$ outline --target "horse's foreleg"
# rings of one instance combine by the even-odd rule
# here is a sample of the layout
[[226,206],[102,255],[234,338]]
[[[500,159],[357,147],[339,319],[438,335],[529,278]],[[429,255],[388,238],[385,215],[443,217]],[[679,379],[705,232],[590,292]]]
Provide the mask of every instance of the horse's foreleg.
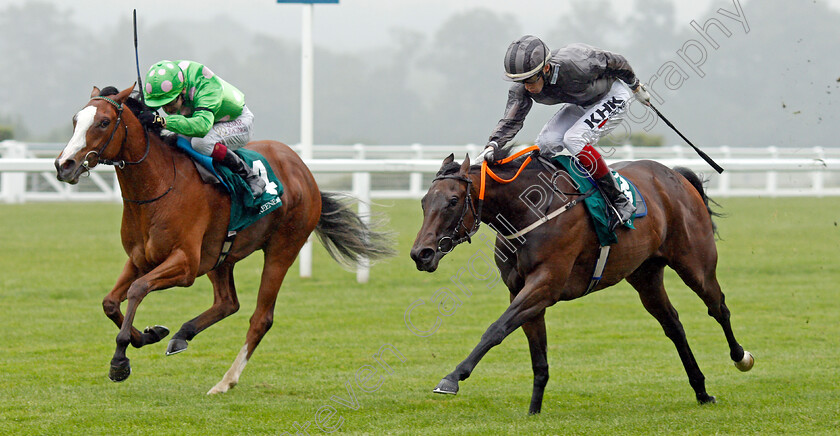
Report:
[[534,376],[534,380],[532,397],[529,409],[529,414],[540,414],[544,391],[549,378],[549,368],[547,360],[547,345],[545,321],[544,317],[545,311],[543,310],[536,318],[523,324],[522,328],[528,340]]
[[[549,368],[547,358],[547,339],[544,315],[544,310],[532,320],[522,324],[522,328],[528,340],[534,378],[532,397],[529,409],[529,414],[540,414],[545,386],[549,379]],[[524,286],[524,281],[517,273],[514,262],[506,262],[497,256],[497,265],[505,278],[505,282],[510,291],[510,298],[511,304]],[[498,243],[497,250],[501,248],[502,243]]]
[[547,285],[541,284],[526,283],[525,287],[517,294],[510,305],[499,319],[490,325],[482,336],[480,341],[467,358],[458,365],[455,370],[442,379],[432,392],[447,394],[456,394],[459,388],[458,382],[469,377],[477,364],[490,349],[499,344],[512,332],[527,322],[533,321],[543,313],[546,308],[556,302]]
[[255,312],[250,319],[250,325],[246,337],[246,343],[240,350],[232,365],[219,382],[206,393],[209,394],[225,393],[236,385],[248,361],[256,348],[273,323],[274,309],[278,293],[283,280],[287,272],[305,241],[305,239],[298,245],[283,247],[276,243],[272,244],[274,248],[267,248]]
[[649,261],[644,264],[631,275],[627,277],[627,281],[636,289],[645,308],[661,325],[666,336],[674,343],[689,379],[690,384],[694,390],[698,401],[702,404],[715,402],[715,398],[707,394],[705,387],[705,378],[700,369],[689,346],[682,324],[679,320],[677,311],[670,302],[664,287],[663,278],[664,267],[661,263]]
[[178,285],[183,286],[188,286],[194,282],[197,265],[191,268],[188,257],[183,251],[175,251],[162,263],[145,275],[140,277],[132,282],[127,291],[127,303],[126,312],[119,332],[116,339],[116,349],[111,364],[109,378],[116,382],[125,380],[130,374],[130,365],[125,353],[131,339],[132,326],[137,308],[144,297],[153,291],[167,288]]
[[[126,300],[129,287],[138,276],[139,272],[130,259],[126,263],[113,289],[104,298],[102,304],[106,316],[114,322],[118,328],[122,327],[124,317],[120,309],[120,304]],[[149,327],[142,333],[132,326],[130,332],[130,341],[131,345],[137,348],[150,344],[158,342],[168,334],[169,330],[162,326]]]
[[232,274],[233,264],[224,264],[207,273],[213,286],[214,294],[214,302],[210,308],[195,318],[183,324],[177,333],[170,340],[166,351],[166,355],[176,354],[186,350],[188,345],[188,341],[192,340],[197,334],[226,317],[238,311],[239,305]]

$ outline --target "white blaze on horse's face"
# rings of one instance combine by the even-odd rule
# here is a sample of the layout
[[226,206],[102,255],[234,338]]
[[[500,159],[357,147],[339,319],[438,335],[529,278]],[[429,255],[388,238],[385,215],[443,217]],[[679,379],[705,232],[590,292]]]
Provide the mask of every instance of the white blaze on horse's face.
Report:
[[97,110],[96,106],[87,106],[78,112],[75,117],[76,123],[73,135],[59,157],[58,160],[59,165],[63,164],[66,160],[71,158],[86,147],[86,133],[93,124]]

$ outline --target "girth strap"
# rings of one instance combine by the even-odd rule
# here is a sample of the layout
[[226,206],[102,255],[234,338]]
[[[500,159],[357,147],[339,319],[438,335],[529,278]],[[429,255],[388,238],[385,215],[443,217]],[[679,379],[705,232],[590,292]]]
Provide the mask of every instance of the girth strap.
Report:
[[588,287],[582,296],[589,294],[597,285],[601,279],[605,268],[611,245],[605,246],[600,246],[599,256],[597,260],[593,274]]
[[238,232],[234,231],[228,231],[225,239],[222,246],[221,252],[217,261],[213,268],[214,269],[218,267],[226,258],[230,251],[236,236]]

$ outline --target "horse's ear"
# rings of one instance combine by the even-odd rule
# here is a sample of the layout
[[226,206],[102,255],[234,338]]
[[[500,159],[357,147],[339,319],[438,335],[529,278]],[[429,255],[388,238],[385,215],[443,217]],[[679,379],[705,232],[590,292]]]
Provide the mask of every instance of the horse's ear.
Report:
[[454,160],[454,154],[451,154],[448,156],[443,160],[441,168],[453,162]]
[[460,173],[463,175],[467,175],[469,173],[470,165],[470,161],[469,154],[466,154],[463,162],[460,169]]
[[94,86],[93,87],[90,97],[92,98],[100,95],[101,90],[98,87]]
[[134,82],[131,87],[128,88],[118,93],[114,100],[120,103],[123,103],[128,97],[134,89],[136,85],[136,82]]

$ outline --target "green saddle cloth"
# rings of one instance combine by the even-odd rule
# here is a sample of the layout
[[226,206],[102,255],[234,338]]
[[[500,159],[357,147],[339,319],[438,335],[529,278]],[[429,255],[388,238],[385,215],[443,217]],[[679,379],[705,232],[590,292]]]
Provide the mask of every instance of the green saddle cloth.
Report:
[[[581,192],[585,192],[590,188],[596,189],[595,193],[583,200],[591,217],[601,246],[610,245],[617,242],[617,238],[614,232],[609,231],[609,218],[606,201],[595,185],[594,181],[582,175],[586,172],[569,156],[561,155],[552,159],[560,164],[577,184]],[[615,171],[611,171],[611,175],[617,179],[620,190],[637,206],[637,197],[635,189],[629,181]],[[623,225],[634,230],[633,221],[639,215],[635,214]]]
[[249,226],[264,216],[282,205],[281,197],[283,193],[283,188],[282,184],[272,171],[271,167],[264,157],[255,151],[244,149],[239,149],[234,152],[241,157],[246,163],[257,171],[266,183],[266,191],[259,198],[253,198],[252,193],[247,183],[239,176],[234,173],[228,168],[222,165],[214,163],[214,167],[219,175],[231,190],[231,203],[229,231],[239,231]]

